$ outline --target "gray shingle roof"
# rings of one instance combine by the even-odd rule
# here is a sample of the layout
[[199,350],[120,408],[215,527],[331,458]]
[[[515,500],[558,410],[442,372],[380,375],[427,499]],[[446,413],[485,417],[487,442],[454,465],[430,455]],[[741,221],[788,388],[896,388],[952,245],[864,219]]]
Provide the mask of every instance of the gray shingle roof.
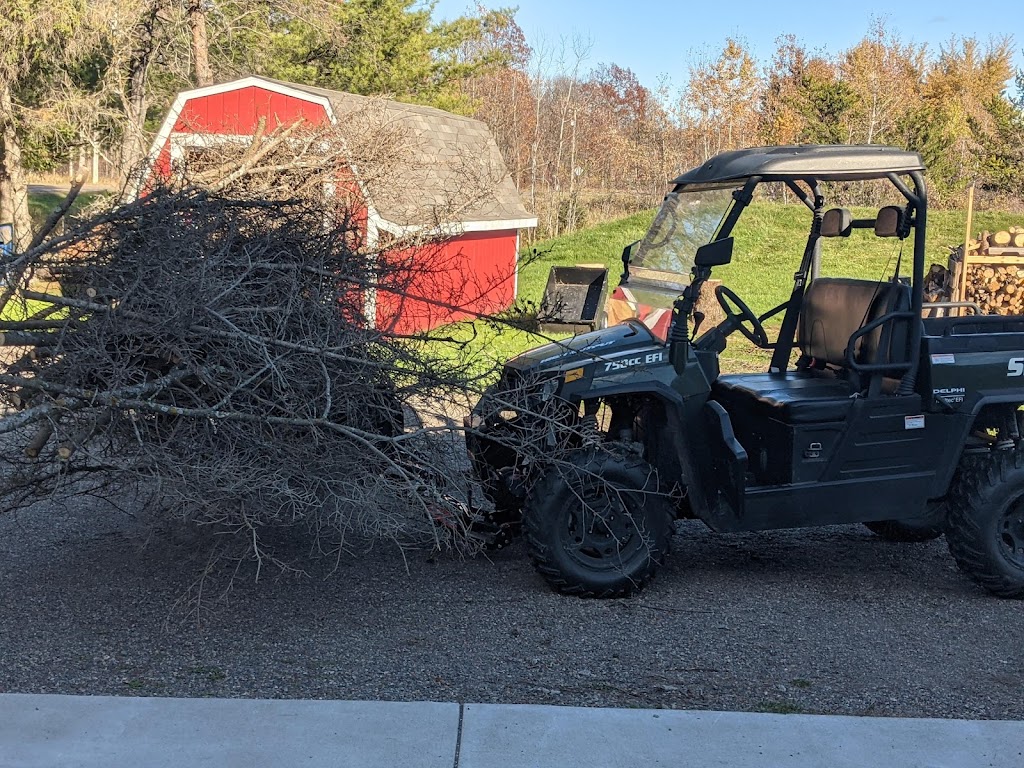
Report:
[[430,225],[437,223],[481,222],[532,219],[522,201],[494,139],[484,122],[430,107],[404,103],[377,97],[367,97],[310,86],[270,80],[281,85],[327,99],[333,108],[336,125],[344,137],[348,128],[354,134],[370,120],[393,131],[403,150],[390,158],[391,168],[377,174],[372,168],[358,169],[380,218],[400,226]]

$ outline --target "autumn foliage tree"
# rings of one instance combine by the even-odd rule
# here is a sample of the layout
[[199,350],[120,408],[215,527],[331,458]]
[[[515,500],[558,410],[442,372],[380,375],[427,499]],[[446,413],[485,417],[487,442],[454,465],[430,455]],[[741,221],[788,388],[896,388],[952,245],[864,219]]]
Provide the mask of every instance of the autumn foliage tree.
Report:
[[682,83],[643,83],[623,62],[592,61],[586,39],[529,39],[517,22],[515,9],[477,5],[462,17],[436,19],[433,6],[409,0],[279,0],[57,0],[53,3],[10,0],[0,63],[0,133],[6,150],[0,156],[0,219],[27,215],[11,185],[23,189],[24,166],[49,167],[81,146],[111,146],[126,176],[137,164],[174,95],[183,88],[255,74],[367,95],[378,94],[475,116],[489,124],[513,178],[541,224],[532,236],[552,234],[656,204],[670,176],[721,151],[744,146],[798,143],[885,143],[918,151],[924,156],[937,202],[953,199],[969,181],[1013,194],[1017,104],[1012,101],[1013,43],[1005,38],[956,37],[936,47],[906,41],[884,16],[870,19],[862,39],[843,50],[825,51],[790,34],[778,38],[772,58],[758,62],[744,40],[733,37],[690,54]]

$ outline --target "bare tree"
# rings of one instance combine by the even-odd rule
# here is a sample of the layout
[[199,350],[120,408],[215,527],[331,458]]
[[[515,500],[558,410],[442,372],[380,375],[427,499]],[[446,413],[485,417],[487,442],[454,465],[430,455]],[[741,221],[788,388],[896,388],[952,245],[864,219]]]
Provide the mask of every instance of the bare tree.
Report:
[[148,102],[148,89],[150,70],[156,56],[161,40],[160,20],[162,14],[166,12],[168,0],[144,0],[133,9],[135,13],[126,21],[126,42],[123,67],[113,67],[116,73],[125,116],[120,160],[122,171],[137,167],[146,152],[147,144],[144,127]]
[[18,103],[17,91],[34,77],[44,78],[54,62],[59,62],[74,49],[74,36],[80,23],[81,5],[71,0],[54,0],[50,2],[27,0],[11,7],[0,25],[0,190],[14,227],[14,243],[18,250],[26,249],[32,239],[32,226],[28,202],[27,186],[22,161],[22,146],[18,128],[23,121],[22,105]]

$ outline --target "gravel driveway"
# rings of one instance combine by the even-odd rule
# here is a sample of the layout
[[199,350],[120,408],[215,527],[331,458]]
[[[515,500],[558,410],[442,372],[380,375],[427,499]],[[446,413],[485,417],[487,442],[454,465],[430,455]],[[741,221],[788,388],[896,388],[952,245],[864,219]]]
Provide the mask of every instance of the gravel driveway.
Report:
[[149,537],[141,526],[119,513],[82,507],[72,513],[42,506],[17,518],[0,517],[0,692],[433,700],[984,718],[1024,718],[1024,604],[990,598],[958,573],[942,541],[921,545],[883,543],[859,526],[719,537],[689,522],[679,527],[673,558],[648,590],[630,600],[584,601],[552,594],[531,570],[520,544],[489,559],[410,553],[382,547],[339,565],[317,561],[306,577],[240,574],[226,604],[207,595],[201,626],[176,605],[198,571],[185,533],[161,532]]

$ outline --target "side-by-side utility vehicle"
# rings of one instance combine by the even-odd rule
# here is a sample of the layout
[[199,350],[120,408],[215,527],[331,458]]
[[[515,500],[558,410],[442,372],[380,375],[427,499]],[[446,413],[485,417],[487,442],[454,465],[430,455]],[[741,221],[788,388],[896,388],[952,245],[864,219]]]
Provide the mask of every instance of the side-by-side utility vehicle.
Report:
[[[979,316],[962,307],[939,312],[923,302],[927,200],[922,161],[918,154],[880,146],[803,146],[749,149],[723,153],[675,179],[646,236],[623,252],[623,283],[646,302],[670,295],[671,327],[662,340],[637,319],[534,349],[507,361],[501,381],[485,394],[466,422],[468,448],[476,472],[495,509],[490,518],[502,531],[522,529],[534,565],[556,590],[586,596],[623,596],[645,585],[668,553],[674,518],[697,518],[721,533],[862,522],[883,538],[914,541],[945,535],[953,557],[965,573],[997,596],[1024,598],[1024,456],[1020,409],[1024,401],[1024,317]],[[733,260],[732,232],[762,184],[783,187],[809,210],[810,227],[803,253],[772,253],[762,269],[795,271],[792,292],[782,304],[758,315],[724,283],[714,289],[726,319],[698,334],[702,316],[694,308],[713,270]],[[892,238],[893,260],[878,280],[820,275],[822,238],[866,237]],[[825,193],[839,182],[882,180],[897,202],[864,219],[826,203]],[[771,354],[767,372],[721,375],[718,358],[735,331]],[[595,432],[557,460],[544,462],[543,430],[530,422],[553,417]],[[764,323],[771,318],[778,337],[771,341]]]

